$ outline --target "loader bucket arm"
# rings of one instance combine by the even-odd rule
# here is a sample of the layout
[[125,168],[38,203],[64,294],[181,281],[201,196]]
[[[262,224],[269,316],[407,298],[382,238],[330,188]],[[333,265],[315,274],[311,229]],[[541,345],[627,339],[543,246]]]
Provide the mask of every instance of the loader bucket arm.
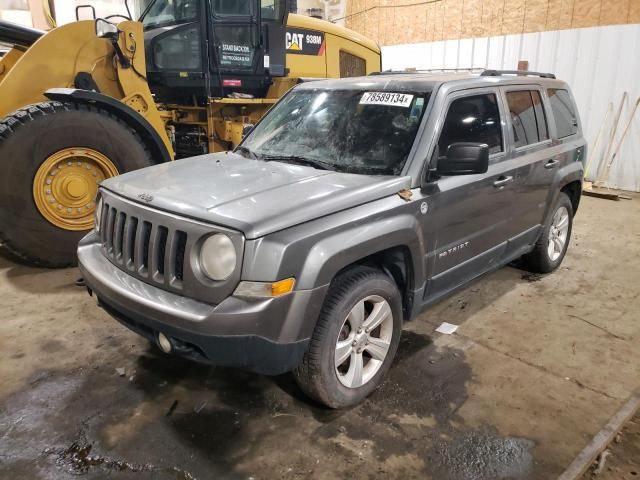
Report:
[[119,45],[128,59],[128,67],[114,60],[115,50],[109,39],[96,37],[94,21],[78,21],[54,29],[36,38],[36,33],[30,29],[22,30],[18,29],[6,30],[5,35],[13,37],[16,44],[20,38],[23,44],[36,39],[25,51],[23,46],[14,47],[0,62],[0,118],[28,105],[47,100],[44,93],[53,88],[81,88],[80,83],[90,84],[86,88],[122,102],[142,115],[153,127],[161,138],[168,153],[173,157],[173,149],[145,77],[145,60],[142,24],[131,21],[121,22],[118,26],[121,31]]
[[[81,21],[56,28],[38,38],[17,60],[10,69],[0,77],[0,118],[24,106],[46,100],[43,94],[47,89],[59,87],[73,87],[76,74],[82,71],[91,72],[102,93],[118,98],[122,97],[116,78],[116,73],[111,61],[112,49],[108,41],[96,37],[93,21]],[[10,34],[14,36],[16,32],[12,30]],[[20,49],[15,47],[12,51]]]
[[4,43],[20,47],[29,47],[42,36],[46,32],[39,30],[30,28],[10,22],[4,20],[0,20],[0,43]]

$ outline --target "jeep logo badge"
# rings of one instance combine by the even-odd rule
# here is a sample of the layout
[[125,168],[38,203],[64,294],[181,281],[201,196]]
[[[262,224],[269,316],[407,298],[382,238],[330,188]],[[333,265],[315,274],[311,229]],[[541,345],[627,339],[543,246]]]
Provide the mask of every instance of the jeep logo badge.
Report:
[[147,193],[141,193],[143,194],[139,194],[138,197],[139,199],[144,201],[148,203],[152,201],[154,197],[151,194]]

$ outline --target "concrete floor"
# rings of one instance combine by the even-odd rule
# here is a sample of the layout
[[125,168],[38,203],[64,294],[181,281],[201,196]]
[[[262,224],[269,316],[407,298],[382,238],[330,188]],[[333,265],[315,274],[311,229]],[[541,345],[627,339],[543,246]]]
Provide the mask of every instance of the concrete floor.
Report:
[[[78,270],[49,271],[22,267],[0,257],[0,478],[58,479],[75,478],[101,479],[320,478],[541,479],[556,478],[640,384],[640,199],[616,202],[585,197],[577,218],[571,247],[562,269],[543,278],[509,267],[487,276],[405,326],[399,357],[382,387],[361,405],[346,411],[329,411],[308,403],[288,375],[272,378],[230,369],[210,368],[160,354],[100,311],[83,289],[74,286]],[[448,337],[433,331],[444,320],[461,326],[457,333]],[[115,369],[125,368],[123,377]]]

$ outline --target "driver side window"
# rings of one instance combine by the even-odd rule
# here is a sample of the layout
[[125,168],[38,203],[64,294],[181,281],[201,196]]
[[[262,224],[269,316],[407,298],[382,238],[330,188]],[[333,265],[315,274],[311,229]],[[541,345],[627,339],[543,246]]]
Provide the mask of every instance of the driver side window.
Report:
[[492,93],[486,93],[458,98],[450,104],[443,126],[438,143],[438,157],[442,159],[446,158],[448,149],[451,144],[459,142],[470,142],[488,144],[490,154],[498,153],[503,151],[503,141],[499,110],[496,95]]

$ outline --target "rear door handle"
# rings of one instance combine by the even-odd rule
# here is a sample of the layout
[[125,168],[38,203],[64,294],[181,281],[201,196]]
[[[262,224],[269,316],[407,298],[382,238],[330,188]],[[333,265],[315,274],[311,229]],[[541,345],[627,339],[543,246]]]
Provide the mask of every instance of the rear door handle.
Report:
[[551,158],[544,166],[544,168],[549,169],[554,168],[559,162],[558,160],[552,159]]
[[513,181],[513,177],[511,176],[500,176],[498,180],[494,181],[493,184],[495,188],[500,188]]

